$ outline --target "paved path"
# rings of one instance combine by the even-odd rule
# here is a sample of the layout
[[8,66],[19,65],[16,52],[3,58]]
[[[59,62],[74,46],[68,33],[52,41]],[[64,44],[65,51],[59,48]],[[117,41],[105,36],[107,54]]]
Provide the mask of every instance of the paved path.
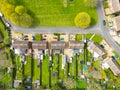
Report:
[[120,46],[116,44],[116,43],[111,36],[110,37],[109,30],[104,26],[103,25],[103,21],[105,18],[103,9],[102,0],[99,0],[99,5],[98,3],[97,8],[98,17],[99,17],[98,19],[98,23],[94,26],[84,30],[85,29],[83,29],[76,27],[42,27],[26,28],[20,27],[12,25],[13,30],[24,33],[35,33],[33,34],[38,33],[43,33],[41,34],[48,33],[64,33],[68,34],[72,33],[76,34],[81,33],[81,34],[94,33],[102,35],[102,36],[113,49],[114,50],[119,54],[120,57]]

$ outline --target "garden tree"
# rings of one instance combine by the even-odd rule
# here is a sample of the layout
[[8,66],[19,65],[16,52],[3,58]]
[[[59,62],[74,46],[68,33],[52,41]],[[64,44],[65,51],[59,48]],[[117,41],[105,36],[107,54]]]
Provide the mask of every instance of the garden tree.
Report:
[[52,90],[65,90],[61,88],[57,85],[59,84],[56,84],[52,86]]
[[18,25],[19,25],[20,21],[19,23],[20,20],[19,19],[20,16],[16,13],[12,13],[10,16],[10,20],[13,24]]
[[24,6],[20,5],[15,7],[15,12],[19,15],[23,15],[21,14],[26,13],[26,10]]
[[98,0],[84,0],[85,5],[93,8],[94,6],[95,8],[98,2]]
[[76,87],[76,81],[74,79],[70,78],[66,78],[64,82],[67,89],[70,90],[77,88]]
[[88,84],[87,85],[87,90],[102,90],[101,86],[97,83],[96,83],[93,81],[92,81]]
[[3,39],[5,40],[3,41],[5,45],[9,45],[11,43],[11,39],[7,36]]
[[1,10],[5,17],[8,19],[11,18],[9,16],[14,12],[15,6],[12,4],[7,3],[3,3],[1,6]]
[[26,90],[22,84],[21,84],[15,89],[18,90]]
[[77,27],[84,28],[88,28],[89,27],[91,22],[91,18],[88,13],[84,12],[79,13],[75,18],[74,21]]
[[15,5],[16,4],[15,0],[2,0],[1,3],[5,3],[14,4]]
[[24,13],[24,14],[20,16],[20,26],[26,27],[30,27],[32,25],[32,21],[33,21],[31,16],[26,13]]

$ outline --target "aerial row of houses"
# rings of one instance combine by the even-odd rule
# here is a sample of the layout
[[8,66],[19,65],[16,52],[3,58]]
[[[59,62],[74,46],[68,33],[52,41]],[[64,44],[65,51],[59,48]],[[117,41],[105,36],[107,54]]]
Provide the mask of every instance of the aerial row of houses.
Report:
[[[68,49],[79,50],[84,48],[84,42],[80,41],[71,41],[67,42],[61,41],[54,41],[50,42],[44,41],[35,41],[31,42],[25,41],[14,41],[13,44],[14,50],[15,48],[15,53],[18,54],[24,53],[30,49],[37,50],[47,50],[45,49],[54,50],[61,50]],[[88,45],[88,49],[90,52],[95,54],[94,57],[99,58],[97,57],[101,57],[106,53],[104,49],[105,48],[100,47],[100,45],[99,45],[94,42],[90,42]]]
[[120,32],[120,15],[119,17],[120,11],[120,0],[108,0],[108,6],[110,7],[106,9],[106,15],[114,15],[116,17],[113,17],[113,22],[114,26],[113,27],[117,34],[119,34]]

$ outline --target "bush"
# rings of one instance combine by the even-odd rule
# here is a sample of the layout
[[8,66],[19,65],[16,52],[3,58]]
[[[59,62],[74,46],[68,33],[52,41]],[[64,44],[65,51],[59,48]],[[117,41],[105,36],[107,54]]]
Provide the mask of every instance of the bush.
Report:
[[20,15],[20,19],[19,23],[20,21],[20,26],[26,27],[30,27],[32,24],[32,17],[26,13],[24,13],[21,17]]
[[88,13],[84,12],[79,13],[77,16],[76,16],[74,21],[76,25],[77,26],[81,28],[88,28],[89,27],[91,22],[91,18]]
[[108,2],[106,1],[103,2],[104,8],[108,8],[109,6],[108,7]]
[[93,8],[94,6],[95,8],[98,2],[98,0],[84,0],[86,6],[92,7]]
[[20,5],[21,6],[16,6],[15,8],[15,12],[20,15],[22,15],[22,14],[27,12],[24,6]]
[[4,47],[4,43],[0,43],[0,48],[3,48]]
[[76,39],[77,41],[81,41],[82,39],[82,34],[76,34]]

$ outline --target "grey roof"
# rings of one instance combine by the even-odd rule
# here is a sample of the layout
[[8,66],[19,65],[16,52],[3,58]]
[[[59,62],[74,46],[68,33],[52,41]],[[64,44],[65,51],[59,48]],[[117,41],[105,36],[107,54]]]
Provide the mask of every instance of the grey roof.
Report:
[[105,50],[98,44],[94,42],[89,42],[88,45],[88,49],[91,53],[95,52],[101,56],[105,54]]
[[107,62],[110,67],[110,68],[114,75],[118,76],[119,74],[120,76],[120,67],[116,61],[111,58],[108,60],[107,61]]
[[35,49],[47,49],[47,42],[45,41],[33,41],[32,44],[32,48]]
[[118,17],[114,17],[114,24],[116,29],[115,29],[117,32],[120,31],[120,16],[116,16]]
[[70,41],[69,44],[69,48],[72,49],[83,49],[84,47],[84,43],[81,41]]
[[108,0],[109,6],[112,13],[115,13],[120,12],[120,1],[118,0]]
[[65,49],[66,47],[66,43],[63,41],[52,41],[50,44],[50,49]]
[[14,41],[13,43],[13,47],[16,49],[27,49],[28,47],[28,41]]

